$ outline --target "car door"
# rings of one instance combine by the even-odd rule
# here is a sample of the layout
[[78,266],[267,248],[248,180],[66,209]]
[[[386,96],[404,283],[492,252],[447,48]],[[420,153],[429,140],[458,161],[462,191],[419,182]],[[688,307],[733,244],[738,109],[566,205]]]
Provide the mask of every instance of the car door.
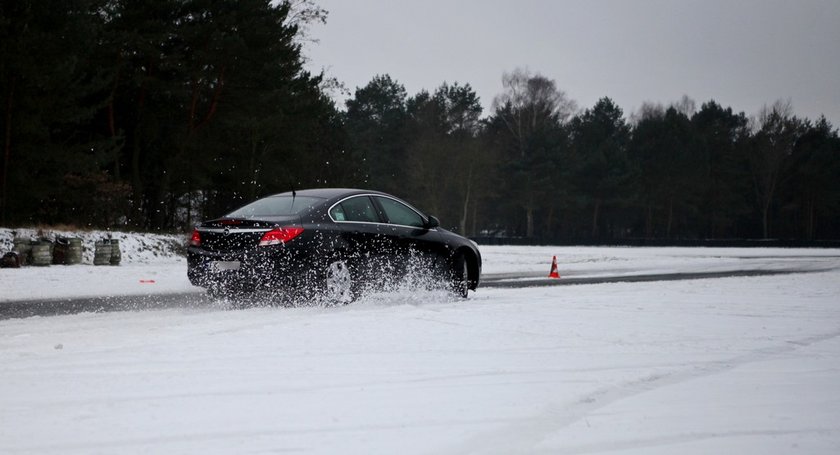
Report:
[[431,269],[436,267],[445,253],[436,229],[426,227],[428,223],[427,218],[418,211],[398,199],[382,196],[373,196],[386,221],[381,230],[388,244],[392,246],[392,252],[396,257],[398,263],[408,267]]
[[378,208],[369,195],[359,195],[346,198],[333,205],[330,209],[329,214],[332,219],[341,229],[341,235],[348,246],[346,253],[350,261],[354,263],[358,271],[367,276],[376,273],[384,256],[384,247],[387,241],[382,233],[380,227],[384,221]]

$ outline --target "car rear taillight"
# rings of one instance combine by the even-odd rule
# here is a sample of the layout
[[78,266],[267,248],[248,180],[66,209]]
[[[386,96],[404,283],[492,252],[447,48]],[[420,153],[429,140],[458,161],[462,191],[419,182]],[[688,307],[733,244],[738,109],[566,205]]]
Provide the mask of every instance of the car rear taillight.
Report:
[[200,246],[201,244],[201,239],[199,231],[196,229],[194,229],[189,243],[190,243],[191,246]]
[[259,246],[263,246],[283,244],[291,240],[301,234],[305,230],[300,227],[284,227],[274,229],[267,232],[263,235],[259,243]]

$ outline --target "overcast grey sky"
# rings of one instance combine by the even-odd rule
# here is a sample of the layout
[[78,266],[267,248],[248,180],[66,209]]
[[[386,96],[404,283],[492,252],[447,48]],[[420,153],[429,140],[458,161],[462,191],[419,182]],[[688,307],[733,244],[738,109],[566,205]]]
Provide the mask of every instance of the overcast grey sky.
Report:
[[590,107],[602,96],[612,97],[628,115],[646,101],[668,104],[688,95],[700,104],[710,99],[750,115],[777,99],[791,99],[796,114],[814,119],[823,113],[836,127],[840,125],[840,0],[588,0],[448,0],[318,0],[319,4],[330,12],[327,24],[313,26],[310,33],[321,42],[305,47],[312,70],[324,69],[354,91],[379,74],[389,74],[405,86],[410,96],[422,89],[432,91],[444,81],[471,84],[483,101],[486,116],[494,96],[502,90],[501,74],[521,66],[550,78],[583,108]]

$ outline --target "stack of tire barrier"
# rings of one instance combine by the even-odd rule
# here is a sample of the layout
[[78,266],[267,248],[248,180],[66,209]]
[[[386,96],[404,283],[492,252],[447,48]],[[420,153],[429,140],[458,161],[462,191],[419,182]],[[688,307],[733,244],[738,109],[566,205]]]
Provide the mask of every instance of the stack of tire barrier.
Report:
[[27,265],[38,266],[47,266],[54,264],[74,265],[82,263],[82,240],[78,238],[68,238],[58,237],[54,242],[45,237],[38,238],[40,239],[16,237],[13,240],[13,250],[0,258],[0,266],[5,267],[15,268]]
[[119,246],[119,241],[114,239],[107,239],[95,242],[94,261],[94,265],[119,265],[121,261],[121,254]]
[[58,237],[55,242],[53,257],[53,264],[75,265],[82,263],[82,241],[78,238],[70,238]]
[[[17,267],[25,265],[43,266],[47,266],[51,264],[53,260],[53,243],[45,238],[38,239],[14,237],[13,242],[13,251],[3,256],[3,267]],[[16,256],[15,265],[12,265],[12,256]]]
[[15,237],[13,240],[13,248],[12,252],[18,253],[20,266],[28,265],[30,257],[32,239],[27,239],[19,237]]
[[39,240],[31,245],[30,257],[31,259],[31,265],[36,266],[48,266],[52,264],[53,254],[53,243],[45,240]]
[[17,251],[12,251],[3,255],[0,259],[0,268],[17,268],[21,267],[21,256]]

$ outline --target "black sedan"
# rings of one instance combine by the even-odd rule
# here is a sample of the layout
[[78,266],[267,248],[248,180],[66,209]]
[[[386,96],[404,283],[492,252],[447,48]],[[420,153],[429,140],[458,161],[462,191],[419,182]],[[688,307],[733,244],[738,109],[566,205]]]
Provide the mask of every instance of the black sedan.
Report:
[[382,192],[352,189],[313,189],[279,194],[259,199],[220,218],[203,222],[193,231],[188,250],[188,275],[191,282],[215,295],[246,294],[257,290],[316,297],[332,304],[351,302],[363,289],[411,276],[446,287],[463,298],[478,286],[481,268],[481,255],[475,243],[440,227],[438,219],[424,214],[403,200]]

